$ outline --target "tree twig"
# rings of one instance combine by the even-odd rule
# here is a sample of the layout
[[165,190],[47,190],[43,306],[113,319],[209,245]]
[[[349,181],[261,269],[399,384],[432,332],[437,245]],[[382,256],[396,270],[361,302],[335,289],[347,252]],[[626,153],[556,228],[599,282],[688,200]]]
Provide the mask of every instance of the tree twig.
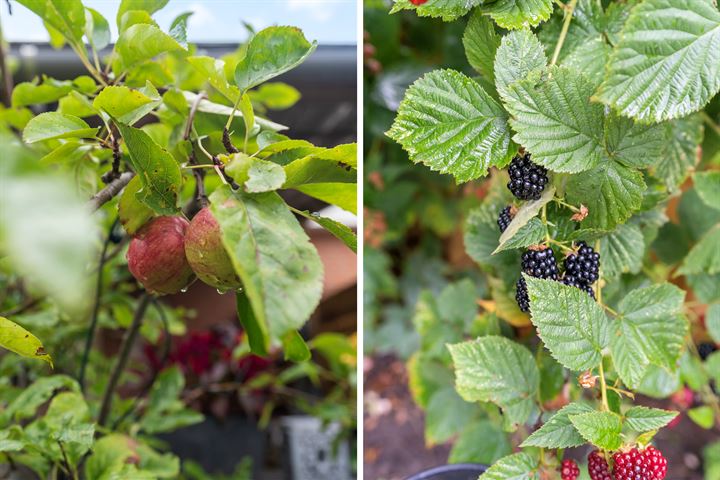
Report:
[[111,170],[105,173],[102,177],[102,181],[107,184],[108,184],[120,177],[120,163],[122,155],[120,150],[119,141],[119,133],[113,123],[110,123],[109,135],[111,141],[110,148],[112,151],[113,161]]
[[202,90],[195,98],[191,106],[187,120],[183,136],[184,140],[188,140],[191,132],[195,116],[199,107],[201,101],[206,98],[206,93]]
[[145,292],[141,298],[137,307],[131,326],[127,331],[121,347],[117,362],[112,372],[104,394],[98,419],[98,426],[105,426],[111,411],[113,397],[116,388],[129,359],[132,348],[137,338],[147,308],[152,299],[150,295]]
[[109,201],[119,193],[130,181],[135,176],[134,172],[123,172],[118,178],[114,180],[89,200],[88,205],[93,212],[99,209],[103,205]]
[[100,257],[97,276],[94,304],[89,329],[86,336],[86,340],[78,379],[79,384],[82,392],[84,392],[85,382],[85,374],[91,348],[94,340],[101,302],[103,282],[103,274],[107,251],[111,242],[112,233],[119,222],[119,218],[116,218],[112,224],[105,239]]

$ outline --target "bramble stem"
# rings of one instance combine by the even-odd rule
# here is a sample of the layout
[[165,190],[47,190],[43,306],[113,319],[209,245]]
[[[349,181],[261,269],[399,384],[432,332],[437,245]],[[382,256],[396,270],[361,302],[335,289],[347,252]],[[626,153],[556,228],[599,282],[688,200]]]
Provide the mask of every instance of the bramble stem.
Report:
[[570,4],[566,7],[565,16],[564,22],[551,60],[550,65],[551,66],[555,65],[559,57],[559,55],[568,33],[570,23],[572,19],[577,2],[577,0],[571,0]]
[[599,375],[601,383],[602,406],[604,411],[610,411],[607,396],[607,388],[604,371],[602,357],[599,366]]

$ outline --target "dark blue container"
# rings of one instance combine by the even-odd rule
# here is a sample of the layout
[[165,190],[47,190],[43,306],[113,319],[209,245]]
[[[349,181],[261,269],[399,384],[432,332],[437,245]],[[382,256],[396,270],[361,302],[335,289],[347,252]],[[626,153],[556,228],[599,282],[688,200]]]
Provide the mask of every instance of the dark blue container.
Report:
[[477,480],[479,476],[487,470],[487,466],[479,464],[453,464],[433,468],[417,474],[408,478],[407,480]]

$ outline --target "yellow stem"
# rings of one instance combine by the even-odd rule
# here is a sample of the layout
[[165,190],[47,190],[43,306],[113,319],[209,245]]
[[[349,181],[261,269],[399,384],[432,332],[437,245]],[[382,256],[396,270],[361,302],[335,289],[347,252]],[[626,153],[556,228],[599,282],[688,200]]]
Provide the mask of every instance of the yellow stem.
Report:
[[551,66],[555,65],[559,57],[560,52],[568,33],[570,23],[572,19],[577,2],[577,0],[571,0],[571,1],[565,12],[565,17],[561,32],[557,43],[551,60],[550,65]]

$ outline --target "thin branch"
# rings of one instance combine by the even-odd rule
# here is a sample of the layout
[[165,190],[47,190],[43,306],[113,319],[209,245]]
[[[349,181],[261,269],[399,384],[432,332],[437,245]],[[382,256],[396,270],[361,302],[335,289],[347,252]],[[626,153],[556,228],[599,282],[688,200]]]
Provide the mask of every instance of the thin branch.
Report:
[[94,342],[95,335],[101,302],[103,282],[104,264],[105,264],[107,251],[111,242],[112,233],[120,221],[118,216],[110,227],[108,233],[104,242],[98,268],[94,304],[89,329],[86,336],[86,340],[78,380],[82,392],[84,392],[86,367],[88,363],[90,351]]
[[206,98],[206,93],[201,90],[195,98],[191,106],[185,128],[183,138],[185,140],[189,140],[195,116],[198,109],[201,101]]
[[117,362],[112,372],[104,394],[98,419],[98,426],[105,426],[109,417],[111,411],[113,396],[120,379],[129,359],[134,344],[137,338],[146,310],[152,299],[150,295],[146,293],[141,298],[138,305],[131,325],[124,338],[118,358]]
[[98,210],[103,205],[119,194],[122,190],[130,181],[135,176],[134,172],[124,172],[115,180],[114,180],[94,196],[91,199],[88,203],[88,205],[93,212]]
[[557,43],[551,60],[550,65],[551,66],[555,65],[557,61],[568,32],[570,23],[572,19],[577,2],[577,0],[571,0],[569,5],[565,11],[565,17],[561,32]]
[[110,183],[120,177],[120,164],[122,156],[119,144],[119,133],[113,123],[110,123],[109,131],[110,141],[111,139],[110,148],[112,151],[113,161],[111,170],[102,176],[102,181],[107,184]]
[[226,150],[229,154],[240,153],[240,152],[232,143],[229,132],[227,128],[224,128],[223,132],[222,141],[224,146]]

